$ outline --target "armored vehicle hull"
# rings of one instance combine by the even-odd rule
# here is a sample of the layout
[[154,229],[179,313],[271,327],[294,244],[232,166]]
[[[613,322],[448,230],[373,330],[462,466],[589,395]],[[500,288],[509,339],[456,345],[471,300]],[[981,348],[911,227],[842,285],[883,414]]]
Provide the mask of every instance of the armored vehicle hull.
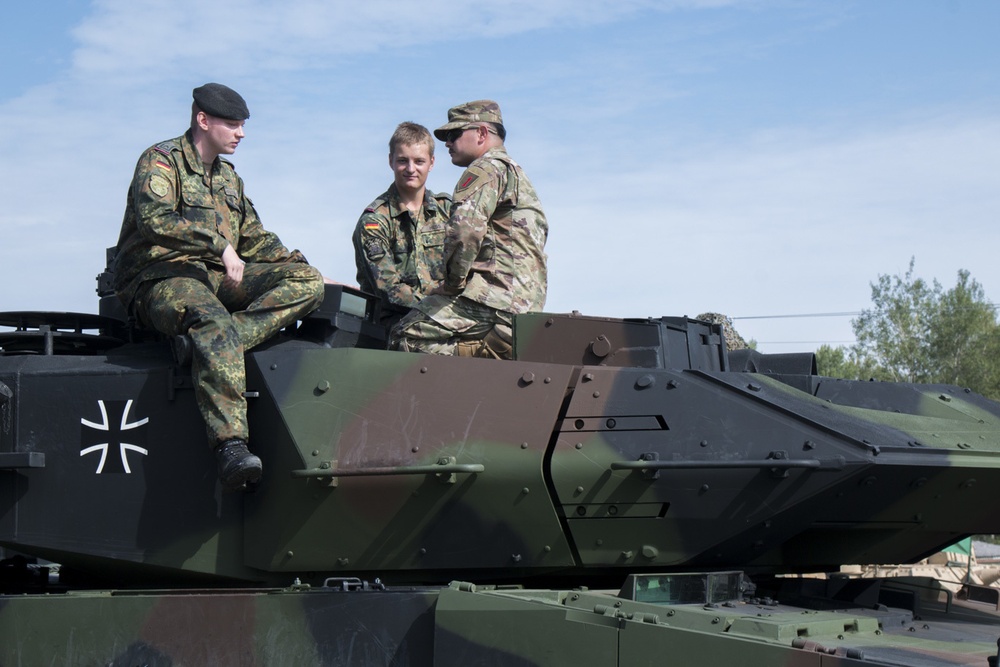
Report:
[[263,482],[246,494],[221,490],[193,396],[190,369],[176,363],[167,344],[111,315],[0,313],[0,427],[0,545],[10,556],[0,571],[0,664],[596,664],[691,664],[726,659],[748,665],[986,664],[1000,635],[989,591],[967,588],[957,598],[931,582],[813,580],[798,574],[834,571],[843,563],[900,563],[922,558],[971,534],[1000,532],[1000,406],[959,387],[840,381],[817,376],[812,356],[727,352],[721,326],[684,318],[624,320],[553,314],[518,316],[513,362],[388,352],[364,294],[330,286],[323,306],[300,325],[246,355],[251,447],[266,464]]

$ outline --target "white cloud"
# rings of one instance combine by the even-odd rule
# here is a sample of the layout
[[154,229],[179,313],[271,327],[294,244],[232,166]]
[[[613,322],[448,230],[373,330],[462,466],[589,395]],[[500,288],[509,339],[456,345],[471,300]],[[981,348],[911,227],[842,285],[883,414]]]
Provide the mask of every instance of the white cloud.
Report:
[[136,77],[165,74],[171,67],[191,63],[209,64],[215,70],[230,77],[251,66],[258,73],[265,70],[322,69],[332,64],[323,59],[393,48],[498,37],[545,29],[559,29],[613,22],[641,11],[659,12],[750,4],[745,0],[513,0],[459,8],[445,0],[406,2],[399,0],[332,0],[248,0],[209,4],[197,0],[97,0],[94,14],[73,31],[80,44],[73,61],[77,71]]

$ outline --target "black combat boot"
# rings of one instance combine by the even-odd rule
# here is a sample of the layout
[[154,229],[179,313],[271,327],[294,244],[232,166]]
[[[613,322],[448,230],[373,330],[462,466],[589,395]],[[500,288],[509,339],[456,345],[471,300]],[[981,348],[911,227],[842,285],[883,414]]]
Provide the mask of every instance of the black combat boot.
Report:
[[235,438],[220,443],[215,450],[218,463],[218,472],[220,480],[226,489],[237,489],[248,483],[257,483],[262,477],[262,463],[259,457],[253,454],[248,450],[246,440]]

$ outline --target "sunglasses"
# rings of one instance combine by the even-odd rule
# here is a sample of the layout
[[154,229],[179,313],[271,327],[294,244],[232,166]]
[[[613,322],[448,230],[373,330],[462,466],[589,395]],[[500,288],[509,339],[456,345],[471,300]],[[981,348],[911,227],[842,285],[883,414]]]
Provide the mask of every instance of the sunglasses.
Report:
[[457,128],[449,131],[445,134],[445,142],[450,143],[456,141],[465,131],[470,130],[477,129],[481,126],[475,125],[472,125],[461,128]]

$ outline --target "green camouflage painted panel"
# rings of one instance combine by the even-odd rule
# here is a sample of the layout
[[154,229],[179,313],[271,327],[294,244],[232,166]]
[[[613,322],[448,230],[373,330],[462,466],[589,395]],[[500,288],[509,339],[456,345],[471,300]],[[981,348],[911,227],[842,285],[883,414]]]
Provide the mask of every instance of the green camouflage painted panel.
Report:
[[964,583],[949,591],[933,580],[813,578],[847,563],[887,564],[917,560],[971,534],[1000,532],[1000,405],[959,387],[835,380],[816,375],[813,355],[764,355],[752,350],[726,350],[722,324],[681,318],[619,319],[533,312],[514,318],[511,360],[409,354],[384,349],[387,333],[363,293],[331,285],[318,311],[245,354],[247,416],[267,474],[248,494],[222,490],[207,451],[190,368],[176,365],[167,342],[106,316],[0,312],[0,393],[0,545],[7,557],[0,568],[0,664],[703,665],[986,665],[1000,638],[999,590]]

